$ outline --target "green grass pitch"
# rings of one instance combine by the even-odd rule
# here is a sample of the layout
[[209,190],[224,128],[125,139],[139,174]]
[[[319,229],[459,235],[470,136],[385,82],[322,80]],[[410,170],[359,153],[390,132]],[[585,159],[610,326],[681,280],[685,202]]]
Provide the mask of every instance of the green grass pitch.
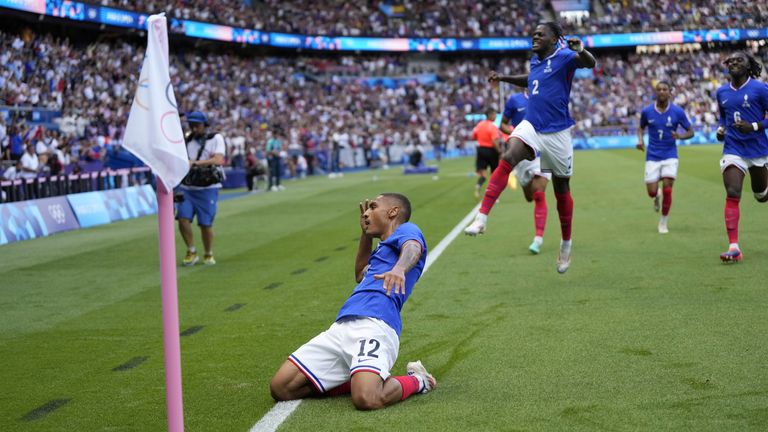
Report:
[[[717,256],[728,247],[723,220],[724,193],[718,168],[720,146],[681,147],[680,168],[667,236],[656,233],[657,218],[643,185],[643,154],[634,150],[576,152],[572,187],[575,203],[573,264],[564,276],[554,271],[560,229],[552,191],[548,190],[549,217],[542,254],[533,257],[526,249],[533,235],[532,204],[525,203],[520,192],[505,191],[489,219],[488,233],[478,238],[458,237],[423,277],[404,309],[400,357],[392,373],[403,374],[406,362],[420,359],[440,382],[437,390],[378,412],[356,412],[348,397],[305,401],[280,430],[450,431],[510,430],[765,430],[768,420],[768,284],[768,206],[755,203],[746,181],[740,223],[744,262],[723,266]],[[354,256],[358,234],[358,201],[385,191],[403,192],[414,204],[413,221],[421,227],[432,248],[475,206],[471,158],[441,162],[438,181],[428,176],[402,176],[399,170],[351,173],[340,179],[315,178],[286,183],[287,191],[223,200],[215,225],[217,266],[178,269],[181,328],[203,327],[182,339],[185,428],[190,431],[246,431],[274,406],[268,391],[269,378],[292,350],[329,326],[354,284]],[[0,431],[158,431],[166,428],[156,217],[149,217],[0,247]],[[177,234],[178,259],[184,252]]]

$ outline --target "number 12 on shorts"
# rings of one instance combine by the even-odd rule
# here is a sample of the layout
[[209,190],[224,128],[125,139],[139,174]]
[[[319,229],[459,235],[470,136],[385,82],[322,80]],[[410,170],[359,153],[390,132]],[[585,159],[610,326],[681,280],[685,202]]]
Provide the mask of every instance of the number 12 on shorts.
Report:
[[[360,340],[360,350],[357,357],[369,356],[368,357],[378,358],[379,356],[375,353],[380,347],[380,342],[375,339],[366,340]],[[370,349],[366,355],[365,349],[366,351],[366,345],[368,345]]]

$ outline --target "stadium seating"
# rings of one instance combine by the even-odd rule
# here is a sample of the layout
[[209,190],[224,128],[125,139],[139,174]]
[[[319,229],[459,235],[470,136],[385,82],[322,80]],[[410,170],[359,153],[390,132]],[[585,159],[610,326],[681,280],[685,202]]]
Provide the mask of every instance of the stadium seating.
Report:
[[[156,1],[104,0],[103,5],[136,11],[157,13],[164,10],[170,17],[196,20],[270,31],[318,35],[365,36],[473,37],[488,36],[512,36],[529,35],[532,25],[543,19],[551,19],[556,16],[551,2],[482,0],[372,1],[347,2],[342,0],[321,0],[312,2],[313,7],[307,8],[305,3],[276,0],[253,1],[249,7],[243,0],[202,0],[167,2]],[[573,33],[625,32],[638,31],[663,31],[687,29],[748,27],[763,26],[768,22],[768,6],[763,2],[728,0],[711,2],[699,0],[678,1],[668,0],[656,1],[592,0],[588,18],[567,23],[566,30]],[[387,5],[399,5],[389,9]]]

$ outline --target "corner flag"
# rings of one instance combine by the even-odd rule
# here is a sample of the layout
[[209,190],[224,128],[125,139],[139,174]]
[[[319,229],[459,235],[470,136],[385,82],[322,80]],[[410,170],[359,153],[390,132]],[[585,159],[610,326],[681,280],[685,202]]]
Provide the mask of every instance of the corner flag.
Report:
[[164,14],[150,16],[147,21],[148,33],[148,44],[135,95],[124,135],[123,146],[145,163],[160,178],[167,190],[171,190],[180,183],[189,170],[189,163],[177,106],[169,75],[169,54],[167,24]]
[[189,170],[189,162],[176,103],[170,81],[167,24],[164,14],[151,15],[147,20],[148,44],[135,96],[126,128],[123,145],[153,170],[160,180],[157,185],[159,245],[163,323],[163,337],[166,380],[167,423],[169,432],[184,432],[183,417],[181,363],[175,247],[175,233],[172,189],[180,183]]

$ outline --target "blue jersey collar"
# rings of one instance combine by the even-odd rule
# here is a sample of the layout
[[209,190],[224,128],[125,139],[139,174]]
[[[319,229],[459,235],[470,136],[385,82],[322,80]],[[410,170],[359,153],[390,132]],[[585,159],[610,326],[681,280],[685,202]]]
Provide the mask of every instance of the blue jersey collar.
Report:
[[752,77],[748,77],[748,78],[739,88],[735,88],[732,83],[729,84],[731,88],[735,91],[737,91],[743,88],[750,82],[751,78]]

